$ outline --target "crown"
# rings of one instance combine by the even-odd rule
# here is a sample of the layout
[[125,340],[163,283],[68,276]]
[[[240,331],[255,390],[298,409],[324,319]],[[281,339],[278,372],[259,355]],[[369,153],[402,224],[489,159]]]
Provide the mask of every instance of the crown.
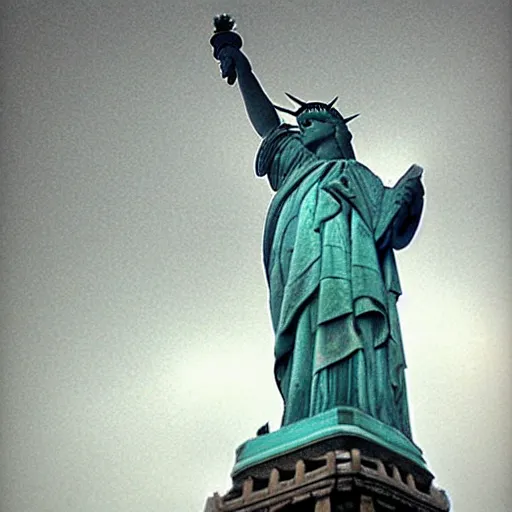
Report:
[[305,102],[295,97],[288,93],[285,93],[292,101],[299,105],[299,108],[295,111],[276,105],[273,106],[278,110],[292,115],[297,117],[306,112],[326,112],[330,114],[335,118],[346,124],[360,115],[356,114],[349,117],[345,118],[333,106],[339,98],[336,97],[328,103],[316,102]]

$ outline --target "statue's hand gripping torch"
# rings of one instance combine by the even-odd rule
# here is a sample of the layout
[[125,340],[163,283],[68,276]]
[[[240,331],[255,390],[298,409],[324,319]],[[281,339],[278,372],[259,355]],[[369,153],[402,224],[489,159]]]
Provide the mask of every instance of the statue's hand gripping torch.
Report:
[[239,49],[242,47],[242,38],[234,31],[236,27],[235,20],[228,14],[222,14],[215,17],[213,21],[214,25],[214,33],[210,40],[210,44],[212,45],[214,58],[220,61],[222,77],[227,79],[228,85],[233,85],[237,79],[235,63],[232,57],[228,55],[225,51],[223,56],[222,50],[228,47]]

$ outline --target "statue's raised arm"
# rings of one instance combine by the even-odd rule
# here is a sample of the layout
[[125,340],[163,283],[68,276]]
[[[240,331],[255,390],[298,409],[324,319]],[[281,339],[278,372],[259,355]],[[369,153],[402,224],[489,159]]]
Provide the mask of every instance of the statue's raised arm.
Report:
[[240,50],[242,43],[240,36],[233,31],[234,21],[229,15],[223,14],[214,19],[215,33],[211,40],[211,44],[214,48],[214,56],[220,63],[222,77],[226,79],[231,86],[237,81],[243,98],[248,116],[255,130],[261,137],[265,137],[269,132],[280,124],[279,118],[273,105],[261,86],[258,80],[252,71],[250,63],[246,56]]

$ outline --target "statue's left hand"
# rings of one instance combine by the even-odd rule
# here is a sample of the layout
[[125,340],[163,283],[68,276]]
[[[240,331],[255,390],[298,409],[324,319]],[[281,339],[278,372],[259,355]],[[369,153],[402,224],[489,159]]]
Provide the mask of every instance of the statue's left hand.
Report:
[[[423,207],[424,188],[419,177],[406,180],[397,191],[395,202],[400,205],[394,221],[395,228],[397,228],[397,233],[402,233],[407,226],[408,226],[412,219],[419,218]],[[400,243],[394,243],[395,248],[399,248]]]

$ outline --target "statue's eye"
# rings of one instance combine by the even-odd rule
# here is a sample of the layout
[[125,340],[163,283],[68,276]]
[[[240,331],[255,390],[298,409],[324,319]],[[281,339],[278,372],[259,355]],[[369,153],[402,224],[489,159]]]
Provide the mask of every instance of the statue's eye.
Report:
[[312,121],[309,119],[307,119],[302,122],[302,126],[307,127],[312,125]]

